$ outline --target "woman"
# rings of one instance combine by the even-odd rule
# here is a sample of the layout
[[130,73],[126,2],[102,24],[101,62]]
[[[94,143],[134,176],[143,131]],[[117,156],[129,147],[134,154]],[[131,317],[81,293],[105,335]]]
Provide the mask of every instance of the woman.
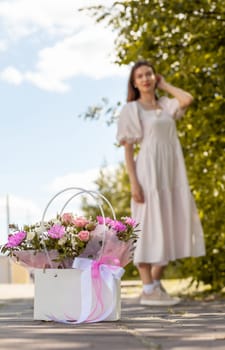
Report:
[[[139,302],[144,305],[173,305],[179,302],[179,298],[173,298],[166,293],[160,282],[165,267],[169,261],[191,256],[200,256],[205,254],[205,248],[202,228],[194,201],[189,188],[182,151],[176,130],[175,120],[181,117],[194,99],[189,93],[166,82],[162,76],[156,74],[152,65],[146,61],[138,61],[132,68],[128,84],[128,91],[127,104],[122,108],[118,123],[117,139],[125,149],[125,159],[131,187],[131,208],[132,216],[140,225],[140,231],[134,254],[134,263],[137,267],[143,284],[143,291]],[[155,92],[157,88],[169,94],[174,98],[163,96],[158,99]],[[140,143],[140,149],[136,160],[134,149],[135,143]]]

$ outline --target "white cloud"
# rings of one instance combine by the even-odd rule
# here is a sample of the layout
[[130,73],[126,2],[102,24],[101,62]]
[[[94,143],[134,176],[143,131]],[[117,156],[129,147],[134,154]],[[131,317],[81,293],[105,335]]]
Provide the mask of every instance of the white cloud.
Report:
[[99,169],[95,168],[97,169],[91,169],[84,172],[76,173],[70,173],[60,177],[56,177],[48,186],[47,184],[47,188],[51,193],[55,193],[68,187],[78,187],[83,188],[89,190],[96,190],[96,186],[94,182],[97,178],[99,174]]
[[6,51],[8,46],[6,41],[4,40],[0,40],[0,52],[2,52]]
[[[10,195],[9,198],[10,218],[10,222],[12,223],[16,223],[21,222],[25,223],[33,221],[33,219],[38,220],[39,216],[40,218],[41,211],[40,209],[34,201],[30,199],[16,196],[14,195]],[[1,212],[4,212],[5,208],[5,198],[1,197],[0,200],[0,208]]]
[[[100,168],[96,169],[91,169],[84,172],[78,173],[73,173],[67,174],[63,176],[55,178],[51,183],[47,185],[47,190],[55,195],[61,191],[68,189],[72,187],[80,188],[88,191],[97,191],[97,186],[94,182],[99,176]],[[59,195],[59,200],[57,204],[50,209],[56,208],[51,212],[53,212],[60,208],[60,210],[70,197],[74,194],[81,192],[78,190],[69,190]],[[67,207],[77,214],[82,214],[80,209],[81,201],[80,195],[71,201],[71,205]],[[111,165],[104,168],[104,173],[107,174],[115,171],[116,166]],[[93,199],[91,195],[86,195],[88,202],[93,203]]]
[[[71,34],[73,32],[93,22],[90,16],[85,15],[85,13],[77,11],[79,10],[77,9],[98,4],[102,4],[102,0],[37,0],[18,0],[14,1],[4,0],[0,2],[0,16],[4,21],[4,28],[10,38],[19,39],[19,38],[31,35],[39,30],[45,30],[48,34],[53,35]],[[106,0],[103,4],[111,4],[112,0]]]
[[[18,0],[13,2],[3,1],[0,5],[0,17],[2,16],[7,24],[9,36],[13,37],[13,41],[25,36],[38,37],[38,31],[41,30],[45,33],[45,37],[53,36],[56,42],[48,47],[42,48],[37,54],[37,62],[31,69],[27,69],[23,72],[19,71],[16,67],[8,67],[0,73],[2,78],[10,83],[18,85],[25,81],[30,83],[43,90],[64,93],[70,89],[69,80],[79,75],[83,75],[96,79],[100,79],[111,76],[123,76],[128,74],[126,67],[118,67],[113,63],[114,57],[108,55],[113,52],[113,47],[116,34],[106,28],[101,24],[96,24],[93,18],[82,12],[78,12],[79,8],[103,2],[94,0],[90,1],[86,0],[81,1],[68,0],[64,1],[42,0],[37,1],[27,0]],[[110,4],[112,1],[107,0],[104,4]]]
[[21,84],[23,80],[23,76],[16,68],[9,66],[2,71],[0,75],[1,79],[10,83],[14,85],[19,85]]
[[[9,222],[17,224],[21,227],[25,224],[30,224],[35,223],[41,220],[45,210],[46,212],[44,219],[48,219],[56,216],[57,213],[60,213],[66,203],[72,196],[80,191],[78,190],[66,191],[60,194],[60,192],[71,187],[74,187],[92,191],[97,191],[97,186],[94,181],[99,177],[100,168],[92,169],[78,173],[70,173],[60,177],[57,177],[44,188],[46,198],[46,191],[48,194],[48,199],[42,209],[35,201],[28,198],[20,197],[11,194],[9,197]],[[0,197],[0,244],[3,244],[6,240],[7,234],[6,201],[6,197]],[[81,197],[79,195],[66,206],[67,211],[72,211],[78,215],[82,215],[81,204]],[[109,165],[103,169],[104,174],[113,173],[118,165]],[[87,194],[88,201],[93,204],[93,198]],[[57,195],[56,199],[52,199]]]
[[[80,173],[72,173],[53,179],[52,182],[43,188],[43,199],[45,196],[45,203],[40,206],[34,200],[27,198],[16,196],[12,193],[9,197],[9,222],[17,224],[21,227],[25,224],[31,224],[40,221],[48,204],[55,195],[66,188],[71,187],[79,187],[88,190],[96,190],[96,186],[94,183],[99,173],[99,169],[93,169]],[[7,227],[6,202],[6,197],[0,197],[0,245],[6,242],[8,232]],[[45,219],[51,218],[56,216],[69,198],[73,193],[68,192],[64,195],[60,196],[50,205],[46,212]],[[80,208],[81,200],[80,197],[72,202],[72,209],[76,214],[80,214]]]
[[114,37],[109,31],[108,35],[98,27],[94,31],[90,29],[80,32],[79,34],[68,37],[51,47],[43,49],[39,53],[39,57],[38,62],[34,71],[26,72],[24,75],[24,79],[29,81],[40,88],[51,91],[64,92],[69,89],[69,85],[64,82],[78,75],[88,76],[95,79],[100,79],[109,76],[122,76],[127,75],[127,67],[118,67],[112,63],[112,58],[109,57],[109,53],[112,49],[112,45]]
[[100,170],[101,170],[106,174],[114,173],[114,172],[118,166],[119,165],[109,165],[102,168],[96,168],[87,170],[83,172],[76,172],[67,174],[63,176],[57,177],[56,178],[52,180],[52,182],[47,185],[46,188],[49,192],[54,193],[58,191],[60,191],[68,187],[79,187],[88,190],[96,190],[97,187],[95,183],[100,174]]
[[[51,183],[46,186],[47,191],[51,193],[48,210],[47,208],[45,217],[48,218],[55,216],[55,214],[67,211],[75,213],[77,215],[82,215],[81,204],[81,194],[79,194],[81,191],[78,188],[93,191],[97,190],[94,182],[98,176],[99,172],[99,169],[92,169],[81,173],[70,173],[60,177],[56,177]],[[67,205],[66,204],[71,197],[71,199]],[[73,198],[72,197],[77,194],[77,196]],[[71,188],[76,188],[77,190]],[[48,206],[48,203],[45,204]],[[66,206],[64,210],[65,204]]]

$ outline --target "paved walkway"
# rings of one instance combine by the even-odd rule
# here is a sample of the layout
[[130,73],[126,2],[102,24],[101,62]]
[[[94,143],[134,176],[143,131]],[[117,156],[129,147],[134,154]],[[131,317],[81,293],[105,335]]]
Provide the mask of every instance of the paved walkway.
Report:
[[141,287],[139,283],[122,283],[122,309],[121,320],[116,322],[104,322],[92,324],[84,324],[73,326],[51,322],[33,321],[33,285],[0,285],[0,350],[11,350],[61,349],[65,350],[74,349],[108,350],[106,348],[121,350],[157,350],[225,350],[225,300],[201,302],[185,299],[178,305],[170,308],[162,307],[148,307],[139,305],[137,297]]

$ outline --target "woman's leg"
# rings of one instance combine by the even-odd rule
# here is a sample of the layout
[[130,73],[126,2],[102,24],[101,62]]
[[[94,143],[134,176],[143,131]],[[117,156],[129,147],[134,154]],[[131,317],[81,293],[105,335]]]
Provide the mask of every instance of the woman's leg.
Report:
[[153,281],[156,280],[158,280],[159,281],[162,277],[164,271],[166,267],[164,264],[164,266],[160,265],[153,265],[152,268],[151,273]]
[[166,265],[156,265],[152,266],[152,276],[153,282],[155,287],[160,287],[161,290],[165,292],[166,292],[165,288],[162,286],[161,281],[162,276],[164,271],[166,267]]
[[144,263],[140,263],[138,266],[139,273],[143,284],[143,291],[140,300],[140,305],[164,306],[168,306],[175,305],[180,302],[180,299],[172,297],[167,293],[161,285],[160,280],[162,276],[164,270],[166,266],[164,265],[153,265]]
[[151,265],[147,263],[139,263],[137,267],[139,272],[139,274],[143,284],[149,284],[153,283],[153,279],[151,273]]
[[152,268],[151,264],[147,263],[140,263],[138,266],[139,274],[143,284],[143,292],[145,295],[149,294],[153,292],[155,286],[152,278],[151,269]]

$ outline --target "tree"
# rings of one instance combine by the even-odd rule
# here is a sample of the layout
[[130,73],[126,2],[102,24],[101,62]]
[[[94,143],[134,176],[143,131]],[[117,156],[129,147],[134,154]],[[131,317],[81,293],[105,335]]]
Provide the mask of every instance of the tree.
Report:
[[[108,167],[103,167],[100,171],[98,179],[97,178],[95,182],[97,186],[99,192],[108,199],[112,206],[115,212],[117,218],[124,216],[130,216],[130,189],[128,176],[125,168],[124,164],[120,164],[117,169],[113,171],[106,168]],[[99,209],[95,204],[97,203],[91,204],[85,195],[82,200],[82,209],[87,216],[95,217],[100,214]],[[110,208],[102,200],[101,204],[105,215],[106,216],[113,217]]]
[[222,0],[198,0],[194,1],[172,0],[132,0],[128,1],[115,1],[111,7],[100,6],[90,9],[98,21],[103,21],[119,33],[115,45],[118,65],[129,64],[141,57],[152,61],[158,72],[165,76],[168,81],[191,92],[196,100],[185,116],[178,124],[178,131],[184,154],[187,168],[190,186],[197,204],[204,229],[207,252],[206,257],[195,259],[186,259],[179,262],[184,275],[191,274],[195,280],[211,284],[214,290],[220,290],[225,285],[225,263],[224,259],[225,243],[225,224],[224,220],[225,200],[225,124],[224,116],[225,104],[224,78],[225,74],[225,13]]

